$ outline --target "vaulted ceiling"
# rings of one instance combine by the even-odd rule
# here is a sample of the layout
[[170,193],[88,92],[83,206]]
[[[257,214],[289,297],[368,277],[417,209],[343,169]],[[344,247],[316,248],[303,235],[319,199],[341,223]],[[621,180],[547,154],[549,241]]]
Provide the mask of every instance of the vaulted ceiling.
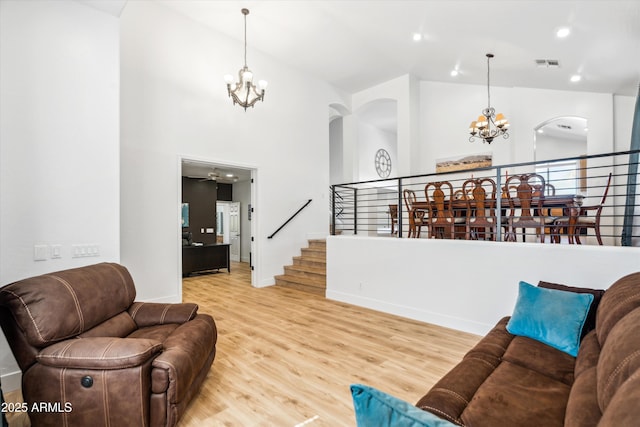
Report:
[[[247,24],[248,64],[259,74],[258,64],[251,61],[251,52],[259,50],[287,64],[326,81],[347,92],[353,93],[405,74],[411,74],[423,80],[486,85],[487,69],[485,53],[496,54],[491,63],[491,86],[542,88],[610,93],[635,96],[640,82],[640,0],[531,1],[527,0],[457,0],[369,1],[353,0],[331,1],[231,1],[159,0],[165,5],[216,31],[239,40],[243,40],[243,18],[240,8],[250,8]],[[564,38],[556,37],[557,29],[570,28],[570,34]],[[580,82],[570,82],[572,75],[581,75]],[[450,76],[453,69],[458,71],[457,77]],[[536,60],[545,60],[543,65],[536,64]],[[416,33],[422,40],[413,41]]]

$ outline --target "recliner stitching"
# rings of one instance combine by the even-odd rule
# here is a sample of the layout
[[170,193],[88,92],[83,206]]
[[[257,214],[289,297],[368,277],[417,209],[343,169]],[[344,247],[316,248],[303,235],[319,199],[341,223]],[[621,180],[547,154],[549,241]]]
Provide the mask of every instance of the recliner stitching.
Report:
[[160,320],[160,324],[163,325],[165,320],[166,315],[170,307],[170,305],[166,305],[161,316]]
[[[145,397],[144,393],[139,393],[140,399],[140,405],[139,405],[141,413],[140,412],[141,421],[141,425],[145,426],[145,416],[144,412],[145,402],[144,396]],[[139,376],[139,390],[143,390],[143,371],[142,366],[138,366]]]
[[425,405],[422,405],[418,408],[423,410],[427,409],[431,412],[435,412],[449,420],[457,423],[461,426],[464,427],[464,423],[458,418],[455,418],[451,416],[447,413],[437,408]]
[[478,357],[472,356],[470,356],[464,359],[475,360],[476,360],[486,364],[490,367],[495,369],[498,365],[497,364],[493,364],[490,362],[484,359]]
[[112,339],[107,345],[99,358],[100,359],[104,359],[106,358],[106,354],[111,347],[117,342],[117,339]]
[[622,369],[623,367],[627,365],[635,358],[640,355],[640,350],[636,350],[636,351],[630,354],[622,360],[610,374],[607,379],[604,389],[604,393],[607,393],[610,386],[611,386],[614,379]]
[[36,331],[39,337],[42,342],[48,342],[48,340],[44,338],[35,320],[28,305],[26,303],[23,298],[14,292],[9,290],[4,290],[0,292],[5,292],[11,294],[17,299],[20,301],[29,316]]
[[105,426],[108,427],[110,426],[109,413],[108,389],[107,385],[106,372],[104,369],[101,373],[102,380],[103,386],[102,385],[103,395],[103,402],[105,421]]
[[[56,355],[52,354],[51,355],[45,354],[40,354],[36,356],[39,359],[60,359],[83,360],[96,360],[96,357],[86,356],[73,356],[60,354]],[[147,349],[143,351],[136,353],[123,356],[113,356],[109,357],[105,356],[99,358],[99,360],[117,360],[140,356],[147,352],[152,351],[157,347],[162,347],[162,343],[158,343]]]
[[[67,368],[63,368],[60,372],[60,377],[59,381],[60,385],[61,400],[63,404],[67,401],[66,400],[65,395],[66,395],[65,384],[64,379]],[[68,427],[68,421],[67,417],[66,412],[63,411],[63,427]]]
[[57,276],[53,275],[49,275],[49,276],[62,283],[69,291],[74,301],[78,315],[79,320],[80,324],[80,333],[84,332],[84,318],[81,309],[79,301],[76,293],[72,286],[65,280]]
[[129,291],[127,287],[127,282],[121,270],[117,268],[116,267],[113,263],[107,263],[106,265],[116,271],[116,272],[120,277],[124,286],[125,291],[127,295],[127,300],[130,300],[131,298]]
[[188,317],[188,319],[191,319],[192,317],[198,309],[198,307],[196,304],[191,311]]
[[136,302],[137,305],[136,306],[131,314],[131,316],[135,321],[135,317],[136,317],[138,312],[142,307],[142,306],[146,304],[143,302]]
[[457,398],[467,405],[470,404],[468,400],[458,393],[452,390],[446,388],[438,387],[434,388],[430,391],[436,391],[436,390],[444,392],[453,396]]

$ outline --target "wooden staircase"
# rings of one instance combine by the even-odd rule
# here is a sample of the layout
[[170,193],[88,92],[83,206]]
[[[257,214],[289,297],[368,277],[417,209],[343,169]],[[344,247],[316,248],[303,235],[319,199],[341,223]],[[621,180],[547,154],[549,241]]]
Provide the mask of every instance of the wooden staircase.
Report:
[[309,247],[301,249],[301,256],[293,257],[293,265],[284,267],[284,275],[275,276],[276,285],[292,288],[316,294],[325,295],[326,287],[326,240],[322,239],[313,239],[309,241]]

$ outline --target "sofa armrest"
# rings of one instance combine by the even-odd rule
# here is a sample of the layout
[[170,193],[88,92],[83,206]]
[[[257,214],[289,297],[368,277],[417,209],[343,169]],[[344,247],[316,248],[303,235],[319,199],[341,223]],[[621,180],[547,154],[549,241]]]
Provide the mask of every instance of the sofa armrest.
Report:
[[196,316],[198,309],[198,305],[191,303],[156,303],[134,302],[128,310],[129,313],[139,328],[143,327],[167,324],[181,324],[191,320]]
[[123,338],[112,337],[97,337],[93,338],[71,339],[54,344],[45,348],[36,356],[36,360],[43,365],[62,368],[89,369],[101,369],[114,370],[140,366],[162,352],[163,346],[160,342],[149,339]]

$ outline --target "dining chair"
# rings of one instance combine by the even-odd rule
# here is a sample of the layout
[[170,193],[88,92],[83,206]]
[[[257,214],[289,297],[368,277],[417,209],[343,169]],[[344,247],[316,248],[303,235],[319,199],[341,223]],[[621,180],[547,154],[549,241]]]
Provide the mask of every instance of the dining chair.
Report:
[[535,229],[536,236],[543,244],[545,240],[545,226],[549,226],[553,224],[554,218],[547,215],[543,206],[544,196],[541,189],[545,188],[545,182],[544,177],[539,174],[533,173],[529,174],[513,175],[509,177],[505,184],[507,191],[508,211],[507,218],[508,228],[505,234],[505,241],[516,241],[516,229],[522,229],[522,240],[526,242],[526,229],[531,228]]
[[452,184],[448,181],[440,181],[438,182],[430,182],[425,185],[425,196],[427,201],[428,211],[428,216],[427,220],[429,235],[430,238],[455,238],[456,234],[456,225],[463,226],[466,218],[455,215],[452,201],[455,200]]
[[487,240],[488,235],[490,240],[496,241],[497,229],[496,214],[495,212],[497,187],[495,181],[489,178],[473,178],[465,181],[462,187],[462,193],[467,196],[465,198],[467,208],[466,211],[466,229],[465,238],[468,240]]
[[425,210],[417,208],[415,205],[417,201],[417,197],[414,191],[409,189],[403,189],[403,196],[408,216],[409,229],[408,236],[410,238],[419,238],[421,233],[421,228],[428,225],[425,218],[426,214]]
[[[560,229],[566,229],[569,236],[569,244],[573,243],[574,238],[577,244],[582,244],[579,237],[582,233],[586,234],[588,229],[593,229],[599,245],[603,245],[600,227],[601,221],[602,211],[605,205],[612,178],[612,173],[609,173],[607,181],[601,200],[599,204],[585,206],[576,200],[575,204],[570,209],[572,215],[554,219],[554,234],[559,241]],[[593,211],[596,213],[592,216],[588,216],[588,211]]]
[[556,191],[555,186],[549,183],[546,183],[545,186],[545,195],[549,196],[551,195],[555,195],[556,193]]
[[389,209],[388,212],[390,217],[391,223],[391,234],[393,235],[397,233],[397,231],[395,227],[398,223],[398,205],[396,204],[390,204],[388,205]]

